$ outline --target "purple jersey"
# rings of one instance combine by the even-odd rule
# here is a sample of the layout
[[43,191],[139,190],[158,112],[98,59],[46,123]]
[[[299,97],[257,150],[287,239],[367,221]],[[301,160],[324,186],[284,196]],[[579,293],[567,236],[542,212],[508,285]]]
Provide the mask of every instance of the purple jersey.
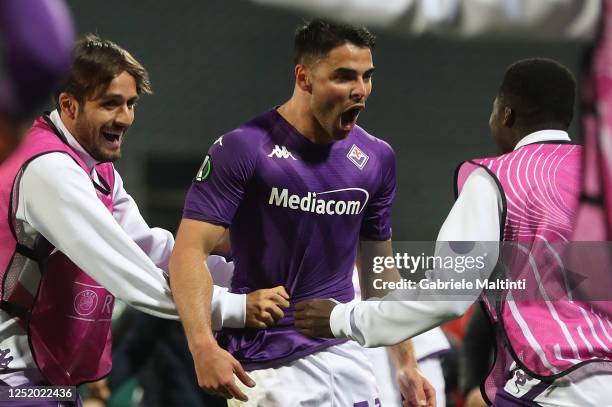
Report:
[[225,329],[219,336],[219,341],[249,370],[279,366],[345,340],[342,339],[312,339],[301,335],[293,325],[293,304],[307,299],[332,298],[345,303],[353,299],[352,273],[360,236],[367,240],[388,240],[391,236],[391,207],[395,194],[395,156],[389,145],[356,126],[345,139],[328,145],[314,144],[304,137],[275,110],[271,110],[219,138],[213,145],[187,195],[183,217],[229,226],[235,269],[231,287],[233,292],[246,293],[259,289],[283,285],[291,297],[291,306],[276,326],[265,330],[239,329]]

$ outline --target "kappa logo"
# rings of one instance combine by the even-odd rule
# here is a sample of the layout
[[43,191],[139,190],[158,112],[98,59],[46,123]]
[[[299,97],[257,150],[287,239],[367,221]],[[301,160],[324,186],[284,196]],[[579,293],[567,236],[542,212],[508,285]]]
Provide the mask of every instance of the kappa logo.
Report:
[[220,136],[213,144],[213,145],[215,144],[219,144],[221,148],[222,146],[223,148],[223,136]]
[[275,145],[274,149],[272,151],[268,156],[269,157],[274,157],[286,159],[291,158],[292,160],[296,160],[296,158],[289,152],[285,146],[283,146]]
[[362,171],[366,164],[369,159],[369,156],[363,152],[360,148],[353,144],[348,154],[347,153],[347,158],[357,166]]
[[195,181],[202,182],[207,180],[210,176],[213,168],[211,156],[207,154],[203,162],[196,175],[195,180]]

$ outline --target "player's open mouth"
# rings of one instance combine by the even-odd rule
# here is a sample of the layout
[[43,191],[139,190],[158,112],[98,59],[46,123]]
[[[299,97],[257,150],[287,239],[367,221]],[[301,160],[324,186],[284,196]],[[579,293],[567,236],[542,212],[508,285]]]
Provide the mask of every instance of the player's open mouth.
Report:
[[123,133],[122,131],[114,131],[116,130],[111,131],[107,130],[108,131],[103,131],[101,132],[103,137],[108,141],[114,145],[119,145],[122,137]]
[[366,106],[362,104],[358,104],[360,105],[355,105],[349,108],[342,113],[341,118],[341,127],[349,130],[353,128],[356,123],[359,114]]

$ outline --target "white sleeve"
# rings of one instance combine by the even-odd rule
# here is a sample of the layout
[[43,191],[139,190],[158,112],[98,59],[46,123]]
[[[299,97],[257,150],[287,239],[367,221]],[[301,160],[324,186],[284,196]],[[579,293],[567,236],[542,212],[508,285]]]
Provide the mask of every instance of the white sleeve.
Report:
[[125,232],[141,249],[157,267],[167,271],[169,261],[174,245],[174,238],[171,232],[160,228],[150,228],[140,213],[136,203],[124,188],[122,179],[119,173],[114,171],[115,183],[113,194],[113,216],[117,222]]
[[[174,236],[168,231],[161,228],[150,228],[142,216],[133,198],[128,194],[123,185],[123,181],[119,173],[114,171],[115,183],[113,194],[113,216],[130,239],[134,241],[155,265],[167,272],[170,258],[174,245]],[[218,331],[221,327],[238,328],[243,328],[246,320],[246,295],[230,293],[227,288],[217,286],[213,286],[211,309],[212,328]],[[228,264],[218,256],[209,256],[208,264],[211,274],[227,274]]]
[[461,192],[440,230],[437,238],[437,242],[464,241],[500,241],[501,220],[503,208],[502,198],[496,182],[484,168],[477,168],[468,177]]
[[[51,153],[33,160],[24,171],[20,181],[19,199],[17,217],[26,222],[88,274],[121,300],[142,311],[158,317],[175,319],[179,317],[168,286],[164,271],[157,267],[149,256],[161,264],[166,264],[173,248],[173,236],[163,229],[150,229],[140,214],[134,200],[124,191],[115,190],[119,211],[114,218],[97,197],[90,179],[67,154]],[[244,327],[246,296],[229,293],[226,288],[214,286],[212,302],[212,326],[216,331],[222,327]]]
[[[348,337],[367,347],[389,346],[400,342],[461,315],[469,308],[473,300],[428,299],[420,301],[404,301],[406,293],[398,289],[380,300],[339,304],[333,308],[330,318],[330,327],[335,337]],[[493,178],[483,169],[477,169],[468,178],[461,193],[450,212],[440,231],[436,250],[446,242],[455,241],[499,242],[500,236],[500,222],[503,210],[501,194]],[[488,260],[494,265],[497,260],[497,252],[491,254]],[[410,290],[410,298],[419,298],[419,290]]]
[[407,35],[436,34],[463,38],[501,36],[515,38],[554,40],[564,39],[579,40],[590,40],[594,38],[598,20],[601,15],[601,0],[384,0],[253,0],[263,5],[289,8],[298,11],[335,18],[340,18],[349,23],[358,23],[381,28]]
[[212,277],[215,284],[212,301],[212,325],[213,330],[218,330],[221,326],[229,328],[244,328],[246,321],[246,294],[237,294],[229,293],[228,289],[234,270],[234,266],[233,262],[227,262],[222,256],[210,255],[207,260],[207,264]]

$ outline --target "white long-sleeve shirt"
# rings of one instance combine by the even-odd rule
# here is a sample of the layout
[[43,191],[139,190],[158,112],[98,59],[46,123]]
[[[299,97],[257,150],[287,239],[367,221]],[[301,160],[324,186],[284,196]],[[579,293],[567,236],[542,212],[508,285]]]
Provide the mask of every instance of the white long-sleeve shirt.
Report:
[[[164,274],[174,245],[172,233],[159,228],[150,228],[141,215],[135,202],[126,191],[119,173],[115,171],[115,183],[112,195],[114,210],[112,216],[99,199],[89,177],[70,157],[62,153],[49,153],[33,160],[24,170],[19,180],[19,198],[16,210],[16,220],[21,222],[26,233],[32,236],[40,233],[60,251],[66,255],[86,273],[110,291],[113,295],[140,310],[158,317],[178,319],[178,314]],[[226,289],[215,286],[213,294],[213,327],[218,330],[222,325],[230,327],[243,327],[245,319],[245,295],[230,294]],[[73,137],[63,123],[57,111],[53,111],[49,117],[66,137],[69,144],[83,160],[97,180],[97,175],[93,169],[96,162]]]

